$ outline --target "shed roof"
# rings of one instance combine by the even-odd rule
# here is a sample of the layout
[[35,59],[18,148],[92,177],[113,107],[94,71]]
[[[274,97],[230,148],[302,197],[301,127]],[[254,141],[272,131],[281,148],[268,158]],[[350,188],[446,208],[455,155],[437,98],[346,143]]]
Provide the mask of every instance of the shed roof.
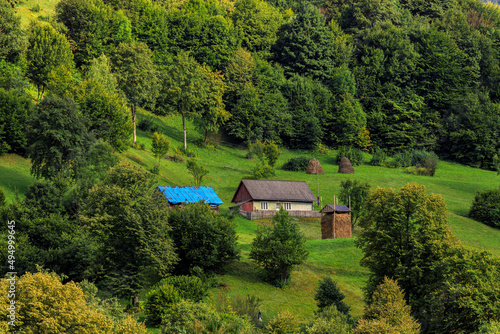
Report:
[[159,191],[164,195],[171,204],[196,203],[202,201],[212,206],[218,206],[223,204],[222,200],[218,197],[214,190],[210,187],[180,187],[158,186]]
[[316,197],[315,197],[305,181],[290,181],[268,180],[254,180],[242,179],[233,197],[232,202],[234,202],[236,195],[242,186],[245,187],[253,200],[271,200],[282,201],[305,202],[312,202],[316,201]]
[[320,211],[321,213],[336,212],[351,212],[351,209],[344,205],[335,205],[327,204],[329,205],[325,205],[325,207]]

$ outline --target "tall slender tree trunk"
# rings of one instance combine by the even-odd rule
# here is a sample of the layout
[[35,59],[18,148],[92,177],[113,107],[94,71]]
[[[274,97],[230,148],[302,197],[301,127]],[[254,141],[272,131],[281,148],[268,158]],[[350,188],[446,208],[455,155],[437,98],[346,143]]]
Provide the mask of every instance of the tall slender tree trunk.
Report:
[[133,131],[133,142],[135,145],[137,137],[136,134],[136,107],[134,103],[132,106],[132,113]]
[[205,131],[205,138],[204,142],[207,143],[208,133],[208,127]]
[[139,301],[138,293],[136,292],[134,292],[133,300],[132,303],[133,307],[136,307]]
[[185,117],[185,113],[182,113],[183,130],[184,136],[184,148],[186,152],[187,150],[187,141],[186,130]]

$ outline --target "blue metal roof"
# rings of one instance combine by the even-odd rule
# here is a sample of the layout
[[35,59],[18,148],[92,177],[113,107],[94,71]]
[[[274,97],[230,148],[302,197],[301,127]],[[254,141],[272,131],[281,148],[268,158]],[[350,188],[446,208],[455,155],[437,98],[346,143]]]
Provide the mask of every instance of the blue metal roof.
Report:
[[203,201],[211,206],[218,206],[224,204],[211,187],[178,187],[158,186],[159,191],[166,197],[169,202],[173,204],[194,203],[198,202]]

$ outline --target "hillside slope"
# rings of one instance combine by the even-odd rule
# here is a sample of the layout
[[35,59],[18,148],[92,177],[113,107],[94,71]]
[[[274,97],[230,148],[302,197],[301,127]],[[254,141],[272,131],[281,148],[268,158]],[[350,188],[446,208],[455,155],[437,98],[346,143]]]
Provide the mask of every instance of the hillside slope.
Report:
[[[281,290],[260,281],[260,271],[248,258],[251,242],[259,225],[267,224],[267,221],[249,221],[239,216],[235,216],[239,238],[239,246],[242,252],[241,260],[231,265],[227,273],[220,278],[226,288],[211,291],[215,299],[218,294],[229,296],[252,294],[261,298],[263,311],[266,317],[273,317],[285,306],[303,321],[311,316],[315,310],[314,291],[319,280],[328,275],[337,281],[355,315],[360,316],[364,305],[362,290],[368,271],[358,265],[363,253],[354,246],[354,239],[321,240],[320,222],[312,218],[298,220],[308,240],[307,247],[310,253],[309,259],[292,274],[292,284]],[[402,169],[393,169],[363,165],[355,167],[355,175],[337,174],[338,166],[333,164],[335,152],[331,151],[327,154],[284,150],[277,164],[276,179],[306,181],[312,191],[316,194],[316,176],[298,172],[290,172],[279,169],[292,156],[318,157],[326,173],[319,176],[319,192],[324,204],[333,203],[333,196],[339,194],[341,181],[349,178],[367,181],[374,187],[400,187],[409,182],[415,182],[426,185],[428,193],[441,194],[447,203],[451,229],[459,241],[468,246],[489,251],[500,257],[500,231],[466,218],[476,190],[496,188],[500,178],[493,172],[476,169],[449,162],[441,162],[434,177],[409,175]],[[198,148],[192,143],[203,138],[188,123],[188,146],[196,155],[195,159],[210,172],[204,179],[202,185],[213,187],[224,202],[221,208],[221,214],[227,213],[231,199],[241,178],[250,173],[256,162],[246,158],[247,151],[245,147],[221,143],[212,148]],[[13,155],[0,156],[0,187],[6,190],[8,201],[14,201],[16,189],[21,195],[35,181],[29,174],[29,161]],[[157,185],[193,185],[193,178],[187,173],[185,158],[183,164],[165,159],[161,161]],[[155,166],[155,159],[151,152],[151,132],[138,131],[138,143],[144,145],[144,150],[130,148],[121,155],[122,159],[146,169]],[[171,142],[170,156],[182,145],[181,119],[177,117],[159,117],[142,114],[141,118],[151,118],[159,131],[166,134]]]

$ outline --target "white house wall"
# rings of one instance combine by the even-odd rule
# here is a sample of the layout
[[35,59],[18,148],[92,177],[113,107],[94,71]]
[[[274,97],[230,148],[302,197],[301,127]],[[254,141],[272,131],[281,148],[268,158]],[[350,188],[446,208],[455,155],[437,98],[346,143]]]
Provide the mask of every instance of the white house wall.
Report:
[[[291,204],[291,210],[289,211],[313,211],[313,207],[312,203],[308,202],[290,202]],[[268,207],[267,211],[272,211],[272,210],[276,211],[276,207],[277,201],[264,201],[268,203]],[[261,211],[261,202],[264,202],[262,201],[253,201],[253,210],[256,211]],[[279,202],[282,203],[284,202]]]

